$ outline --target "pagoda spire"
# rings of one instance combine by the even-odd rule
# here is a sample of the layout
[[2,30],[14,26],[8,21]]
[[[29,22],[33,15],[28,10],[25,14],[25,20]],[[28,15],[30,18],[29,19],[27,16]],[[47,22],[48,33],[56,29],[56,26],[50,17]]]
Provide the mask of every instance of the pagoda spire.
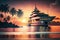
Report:
[[36,1],[35,4],[35,9],[37,9],[36,5]]
[[37,8],[36,1],[35,4],[34,11],[32,12],[40,12]]

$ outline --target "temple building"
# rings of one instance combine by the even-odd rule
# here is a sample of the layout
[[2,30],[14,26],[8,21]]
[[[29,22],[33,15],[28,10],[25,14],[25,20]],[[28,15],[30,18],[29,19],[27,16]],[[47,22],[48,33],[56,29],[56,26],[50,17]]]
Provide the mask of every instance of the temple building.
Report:
[[[40,29],[42,30],[46,30],[48,27],[49,22],[53,20],[55,17],[56,16],[50,16],[47,14],[43,13],[38,10],[36,6],[35,7],[35,8],[31,15],[30,15],[28,23],[29,23],[29,26],[34,26],[37,30],[41,30]],[[42,28],[41,29],[41,27],[42,27]],[[38,28],[39,28],[39,29],[38,29]]]

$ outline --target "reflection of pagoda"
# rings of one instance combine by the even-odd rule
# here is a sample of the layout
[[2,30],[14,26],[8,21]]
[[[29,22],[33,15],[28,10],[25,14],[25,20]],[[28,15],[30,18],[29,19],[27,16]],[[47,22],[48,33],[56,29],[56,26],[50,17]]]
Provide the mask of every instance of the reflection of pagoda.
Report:
[[48,27],[48,23],[54,19],[56,17],[54,16],[49,16],[48,14],[42,13],[38,10],[36,6],[35,7],[35,8],[31,15],[30,16],[29,25],[32,26],[43,26]]

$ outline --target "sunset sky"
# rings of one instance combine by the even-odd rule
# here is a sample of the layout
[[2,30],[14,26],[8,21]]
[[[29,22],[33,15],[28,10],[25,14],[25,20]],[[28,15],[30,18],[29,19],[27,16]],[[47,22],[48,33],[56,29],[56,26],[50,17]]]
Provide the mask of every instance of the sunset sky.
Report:
[[[60,4],[59,0],[54,1],[56,0],[1,0],[0,3],[5,3],[9,4],[11,8],[13,7],[17,9],[15,10],[21,9],[23,12],[24,13],[22,17],[18,18],[15,16],[18,20],[19,21],[24,22],[24,23],[29,21],[28,20],[28,19],[30,15],[34,9],[35,8],[35,4],[36,2],[36,7],[37,7],[39,11],[50,15],[51,16],[57,16],[55,17],[60,18],[60,5],[58,4]],[[16,22],[18,23],[20,22]],[[21,20],[22,20],[23,21],[21,21]],[[60,21],[60,20],[59,19],[59,21]]]

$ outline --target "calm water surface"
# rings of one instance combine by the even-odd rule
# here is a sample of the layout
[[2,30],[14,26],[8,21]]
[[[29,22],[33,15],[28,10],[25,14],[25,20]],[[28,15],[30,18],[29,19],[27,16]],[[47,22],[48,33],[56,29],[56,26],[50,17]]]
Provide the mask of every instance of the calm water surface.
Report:
[[[16,34],[16,35],[5,35],[4,34],[2,35],[0,34],[0,39],[3,39],[3,40],[5,39],[5,40],[49,40],[50,39],[53,40],[53,38],[58,38],[59,39],[60,38],[60,33],[39,33],[39,34],[36,33],[36,34],[25,34],[25,33],[27,33],[27,32],[40,32],[40,31],[42,32],[41,30],[40,31],[36,31],[36,28],[35,27],[26,27],[26,26],[20,28],[0,28],[0,32],[17,32],[18,33],[18,32],[25,32],[24,34],[19,34],[20,35]],[[47,32],[60,32],[60,26],[50,26],[50,30],[48,31]],[[56,39],[54,39],[54,40],[56,40]],[[45,32],[46,32],[46,31]]]

